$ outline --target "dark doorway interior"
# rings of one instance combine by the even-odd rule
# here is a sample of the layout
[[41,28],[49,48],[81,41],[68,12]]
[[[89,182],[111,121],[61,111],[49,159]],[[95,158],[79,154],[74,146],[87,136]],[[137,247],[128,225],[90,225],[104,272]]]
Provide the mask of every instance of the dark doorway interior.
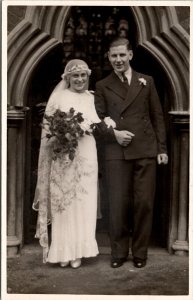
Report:
[[[38,154],[39,150],[41,129],[40,125],[45,107],[47,101],[51,92],[55,86],[60,80],[60,76],[67,61],[74,57],[84,59],[89,65],[92,70],[90,85],[90,89],[94,90],[96,81],[106,76],[111,70],[106,54],[108,42],[117,35],[128,37],[131,41],[134,49],[134,58],[131,66],[136,70],[154,77],[156,85],[160,98],[165,116],[167,132],[169,133],[169,124],[167,114],[169,107],[169,88],[163,71],[157,61],[146,51],[142,48],[137,46],[137,30],[131,10],[127,7],[91,7],[73,7],[71,11],[65,32],[64,39],[64,43],[57,47],[43,59],[33,75],[28,96],[29,101],[28,105],[31,109],[28,118],[27,138],[28,152],[28,156],[26,168],[28,176],[26,179],[26,198],[24,210],[24,234],[25,242],[28,243],[32,241],[35,233],[36,219],[36,213],[31,208],[33,200],[37,176]],[[167,239],[168,223],[169,201],[168,168],[158,167],[154,219],[152,235],[152,244],[162,247],[166,247]],[[100,162],[99,175],[102,218],[98,219],[97,228],[97,232],[108,232],[108,205],[104,175],[103,152],[103,145],[98,144],[99,164]]]

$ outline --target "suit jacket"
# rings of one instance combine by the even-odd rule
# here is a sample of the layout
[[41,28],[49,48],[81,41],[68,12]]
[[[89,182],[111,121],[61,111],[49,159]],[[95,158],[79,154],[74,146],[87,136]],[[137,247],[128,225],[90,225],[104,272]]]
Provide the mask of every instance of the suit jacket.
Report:
[[[162,109],[160,103],[152,77],[132,71],[132,77],[130,86],[122,82],[117,75],[113,72],[107,77],[96,84],[95,100],[95,104],[98,115],[102,119],[109,116],[115,121],[117,130],[127,130],[135,134],[130,144],[126,147],[122,147],[116,140],[112,127],[106,131],[105,136],[106,143],[105,154],[106,159],[129,159],[148,158],[157,156],[158,153],[167,153],[166,144],[166,137]],[[138,79],[142,78],[143,83]]]

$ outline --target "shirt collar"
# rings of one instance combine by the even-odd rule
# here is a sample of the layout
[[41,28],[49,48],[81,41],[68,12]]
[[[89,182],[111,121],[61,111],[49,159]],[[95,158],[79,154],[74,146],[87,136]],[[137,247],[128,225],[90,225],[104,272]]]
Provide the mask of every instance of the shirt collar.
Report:
[[[124,73],[128,80],[129,85],[130,84],[132,75],[132,69],[130,66],[127,71],[124,72]],[[119,77],[122,82],[123,80],[123,79],[120,73],[119,73],[114,70],[115,74]]]
[[130,66],[129,69],[125,72],[124,72],[126,77],[130,77],[131,79],[132,74],[132,70]]

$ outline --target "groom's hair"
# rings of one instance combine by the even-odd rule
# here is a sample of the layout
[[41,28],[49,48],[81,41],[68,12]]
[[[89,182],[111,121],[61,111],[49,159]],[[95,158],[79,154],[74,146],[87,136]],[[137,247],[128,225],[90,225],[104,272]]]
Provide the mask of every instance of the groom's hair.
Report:
[[119,37],[116,38],[110,42],[109,49],[113,47],[122,46],[122,45],[126,45],[128,50],[132,50],[132,47],[129,40],[125,38]]

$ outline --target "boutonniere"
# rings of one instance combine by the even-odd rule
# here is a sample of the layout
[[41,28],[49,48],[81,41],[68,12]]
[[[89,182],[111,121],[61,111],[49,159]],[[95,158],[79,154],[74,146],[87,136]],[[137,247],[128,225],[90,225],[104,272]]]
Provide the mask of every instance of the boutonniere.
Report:
[[145,87],[147,83],[146,79],[142,78],[137,79],[139,80],[141,86],[142,83]]

